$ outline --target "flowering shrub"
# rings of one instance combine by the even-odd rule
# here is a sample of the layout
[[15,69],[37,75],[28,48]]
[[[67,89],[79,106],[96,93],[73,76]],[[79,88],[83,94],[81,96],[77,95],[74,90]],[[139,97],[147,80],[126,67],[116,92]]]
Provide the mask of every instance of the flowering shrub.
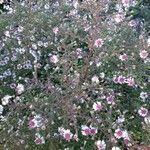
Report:
[[149,111],[150,107],[149,96],[149,84],[150,80],[149,75],[149,67],[150,63],[149,54],[149,47],[144,32],[141,32],[140,37],[137,31],[137,23],[134,19],[132,22],[125,16],[129,6],[134,6],[137,1],[126,1],[124,0],[116,2],[114,13],[109,13],[109,9],[111,4],[109,0],[103,1],[85,0],[81,3],[74,1],[65,0],[59,1],[47,1],[42,0],[36,1],[25,1],[19,3],[15,2],[9,7],[7,14],[3,13],[0,17],[0,28],[1,32],[0,41],[0,92],[1,102],[0,106],[1,122],[0,126],[1,136],[1,141],[4,145],[4,149],[14,149],[17,145],[29,150],[38,149],[42,150],[55,149],[76,149],[90,150],[95,149],[101,150],[110,149],[128,149],[134,145],[139,143],[147,145],[150,141],[150,120]]

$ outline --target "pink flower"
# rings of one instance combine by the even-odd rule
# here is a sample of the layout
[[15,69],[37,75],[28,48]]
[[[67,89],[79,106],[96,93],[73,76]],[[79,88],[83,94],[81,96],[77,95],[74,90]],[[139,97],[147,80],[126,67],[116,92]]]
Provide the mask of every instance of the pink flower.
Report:
[[130,145],[130,141],[128,133],[126,130],[116,129],[114,135],[117,139],[123,138],[124,142],[125,145],[128,146]]
[[28,127],[31,129],[33,129],[37,127],[37,123],[35,119],[31,119],[28,123]]
[[86,136],[90,135],[90,128],[84,125],[81,126],[82,130],[82,132],[81,130],[82,135]]
[[64,139],[69,142],[73,137],[73,135],[68,128],[66,131],[64,128],[59,128],[58,130],[61,136],[63,136]]
[[126,138],[124,140],[124,144],[127,146],[131,146],[130,140]]
[[130,77],[131,78],[127,78],[126,82],[128,85],[129,86],[134,86],[135,85],[135,81],[134,78]]
[[114,76],[113,78],[113,82],[117,84],[118,83],[118,79],[117,76]]
[[141,50],[139,55],[141,55],[139,56],[143,59],[146,59],[148,56],[149,55],[147,51],[145,50]]
[[97,134],[97,129],[94,127],[87,127],[86,125],[82,125],[81,127],[82,129],[81,133],[83,134],[81,135],[88,136],[89,135],[93,136],[93,135]]
[[116,83],[122,84],[126,83],[126,78],[123,76],[121,75],[117,77],[115,75],[113,78],[114,83],[115,83],[118,84]]
[[121,55],[120,54],[119,59],[122,61],[127,61],[128,60],[128,56],[125,54]]
[[129,7],[130,3],[131,0],[122,0],[122,3],[124,7]]
[[102,105],[101,102],[95,102],[93,105],[94,112],[95,111],[100,111],[102,109]]
[[142,107],[138,110],[138,114],[142,117],[146,117],[148,114],[148,110],[146,108]]
[[34,142],[38,145],[45,144],[45,142],[44,137],[39,134],[37,134],[35,139]]
[[117,14],[114,19],[115,19],[115,20],[117,23],[121,23],[123,21],[124,17],[125,16],[121,14]]
[[116,129],[114,135],[117,139],[119,139],[124,137],[124,131],[123,131],[120,129]]
[[68,130],[64,130],[63,137],[67,142],[68,140],[68,142],[72,139],[73,135],[70,131],[71,130],[66,129]]
[[119,84],[124,84],[125,83],[125,79],[127,79],[121,75],[121,77],[120,75],[117,79]]
[[102,47],[102,46],[104,43],[104,41],[100,38],[96,40],[95,41],[94,46],[98,48]]
[[107,97],[106,99],[108,104],[113,104],[114,102],[114,96],[110,95],[112,96]]
[[35,128],[39,128],[43,126],[44,122],[43,118],[39,115],[35,115],[34,117],[30,119],[28,123],[28,127],[31,129]]
[[97,129],[94,127],[90,127],[90,135],[93,136],[97,134]]

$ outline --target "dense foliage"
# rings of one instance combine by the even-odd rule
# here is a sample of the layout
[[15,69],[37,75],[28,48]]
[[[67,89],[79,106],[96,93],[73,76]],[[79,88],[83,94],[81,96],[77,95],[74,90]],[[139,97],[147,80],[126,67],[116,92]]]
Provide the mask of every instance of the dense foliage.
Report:
[[139,0],[137,4],[133,7],[132,6],[129,10],[129,14],[127,15],[130,15],[132,19],[137,19],[141,21],[143,25],[140,27],[142,28],[144,27],[146,31],[148,37],[150,34],[150,1],[148,0]]
[[48,149],[57,150],[96,150],[107,150],[130,149],[133,145],[138,144],[148,145],[150,142],[150,118],[149,114],[150,104],[149,97],[150,83],[150,61],[149,54],[150,40],[147,39],[147,35],[143,26],[141,28],[141,20],[127,16],[131,8],[135,8],[139,4],[135,1],[125,0],[113,2],[109,0],[102,1],[86,0],[81,2],[65,0],[58,1],[32,0],[26,0],[19,2],[16,1],[7,7],[7,11],[2,13],[0,17],[0,96],[1,100],[0,109],[0,133],[1,137],[0,141],[4,144],[4,149],[16,149],[16,145],[28,150],[50,150]]

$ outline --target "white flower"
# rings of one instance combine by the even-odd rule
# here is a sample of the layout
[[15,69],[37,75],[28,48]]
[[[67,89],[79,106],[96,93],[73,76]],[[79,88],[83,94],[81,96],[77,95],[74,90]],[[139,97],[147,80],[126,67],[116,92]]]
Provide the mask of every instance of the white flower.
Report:
[[112,150],[122,150],[118,147],[112,147]]
[[0,114],[2,114],[4,109],[2,105],[0,105]]
[[97,62],[96,65],[96,67],[98,67],[102,65],[102,63],[101,62]]
[[103,79],[105,77],[105,73],[103,71],[101,74],[100,72],[100,77]]
[[36,44],[32,44],[32,48],[36,50],[37,49],[37,45]]
[[150,125],[150,116],[148,116],[144,118],[145,123],[149,125]]
[[42,46],[43,44],[43,42],[42,41],[38,41],[37,44],[38,46]]
[[50,57],[50,61],[55,64],[59,61],[59,59],[57,55],[53,55]]
[[96,143],[96,145],[98,149],[99,150],[105,150],[106,146],[106,144],[104,140],[98,140]]
[[58,133],[59,131],[60,135],[63,135],[63,131],[66,130],[62,127],[58,127]]
[[[0,115],[0,120],[2,121],[6,121],[6,118],[4,116]],[[1,114],[1,113],[0,112],[0,114]]]
[[75,16],[76,15],[78,11],[75,9],[74,9],[70,11],[69,16]]
[[24,90],[24,85],[22,84],[18,84],[16,88],[16,90],[19,95],[23,93],[25,89]]
[[148,98],[148,96],[147,92],[141,92],[140,94],[140,98],[144,100],[147,98]]
[[93,83],[99,84],[99,80],[98,76],[94,75],[91,80],[92,80],[92,84]]
[[18,32],[23,32],[24,28],[21,26],[18,27]]
[[45,42],[43,45],[44,47],[48,47],[48,42]]
[[46,9],[46,10],[50,8],[49,4],[45,4],[44,8]]
[[123,123],[125,120],[124,116],[120,116],[119,118],[118,116],[117,123]]
[[147,45],[150,46],[150,36],[147,40]]
[[35,41],[35,37],[32,35],[31,37],[30,35],[30,40],[33,41]]
[[9,99],[13,97],[11,96],[7,95],[3,97],[2,100],[2,105],[7,105],[9,103]]
[[75,9],[77,9],[79,5],[80,4],[76,1],[72,3],[74,4],[73,5]]
[[36,122],[36,126],[39,127],[41,127],[42,126],[44,122],[43,123],[43,119],[41,115],[35,115],[34,118]]
[[93,109],[96,111],[100,111],[102,109],[102,105],[101,102],[95,102],[93,105]]
[[4,3],[4,0],[0,0],[0,4]]
[[124,129],[123,134],[123,138],[128,139],[129,139],[129,135],[126,129],[125,131]]
[[10,32],[8,31],[6,31],[4,32],[5,36],[10,37]]

